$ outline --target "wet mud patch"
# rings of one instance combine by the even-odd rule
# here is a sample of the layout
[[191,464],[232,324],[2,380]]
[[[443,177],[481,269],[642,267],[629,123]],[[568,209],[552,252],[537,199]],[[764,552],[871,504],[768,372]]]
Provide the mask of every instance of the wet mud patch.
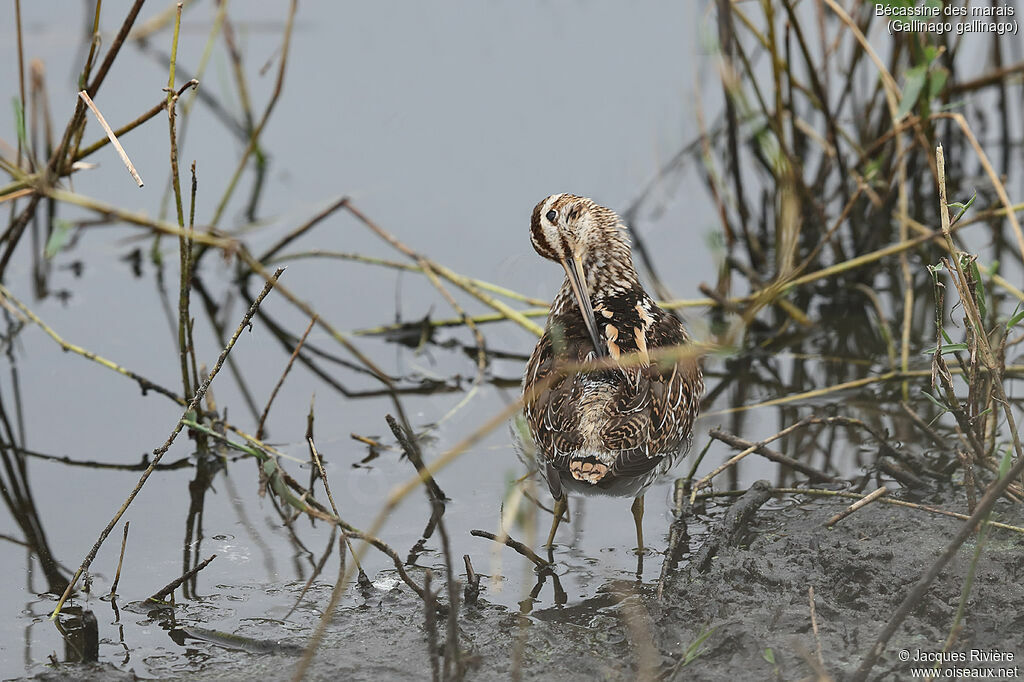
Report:
[[[817,644],[812,625],[808,591],[813,586],[821,657],[826,672],[840,680],[852,672],[906,594],[942,551],[962,521],[879,505],[859,511],[829,530],[823,525],[842,505],[819,501],[782,510],[758,512],[751,524],[754,537],[747,546],[730,547],[716,556],[707,574],[674,580],[662,603],[651,610],[659,651],[674,655],[711,627],[703,652],[675,679],[799,679],[816,674]],[[1013,653],[1018,661],[1024,653],[1024,629],[1011,626],[1024,604],[1024,589],[1017,579],[1024,567],[1021,538],[1003,530],[990,535],[979,562],[963,628],[952,650],[979,648]],[[894,636],[870,679],[907,679],[910,665],[897,659],[899,650],[935,652],[941,650],[951,627],[974,549],[972,541],[963,547]],[[1010,523],[1020,518],[1019,509],[1003,503],[998,508]],[[929,502],[956,509],[957,500],[939,496]]]
[[[490,600],[509,597],[490,594],[495,586],[483,575],[479,601],[460,606],[459,637],[468,679],[489,680],[543,677],[548,680],[649,678],[713,680],[810,678],[823,671],[835,679],[847,679],[911,587],[941,552],[962,521],[879,504],[858,511],[830,529],[823,524],[846,504],[833,500],[791,501],[780,507],[776,499],[756,512],[731,544],[722,544],[704,573],[696,571],[697,543],[665,584],[660,599],[654,570],[641,583],[613,578],[595,586],[588,596],[570,595],[569,603],[522,613]],[[430,676],[431,664],[423,601],[386,572],[377,575],[377,588],[350,586],[305,679],[420,679]],[[304,644],[319,619],[318,605],[326,604],[332,586],[318,582],[286,624],[272,618],[250,619],[226,636],[186,637],[176,649],[169,641],[163,653],[145,658],[145,676],[163,679],[290,679]],[[993,650],[1024,657],[1024,553],[1024,540],[1009,531],[992,529],[978,563],[962,629],[950,651]],[[869,679],[908,679],[913,662],[900,661],[898,652],[938,652],[948,637],[974,550],[973,541],[967,542],[897,632]],[[204,601],[205,627],[218,628],[218,610],[229,613],[230,598],[213,595]],[[105,679],[117,669],[78,667],[74,676],[84,679]],[[996,509],[1001,522],[1020,523],[1020,510],[1003,502]],[[949,509],[958,507],[954,494],[936,493],[927,502]],[[279,646],[237,646],[245,637],[254,642],[269,638]],[[713,526],[727,517],[716,507],[708,520]],[[69,671],[64,667],[36,678],[52,679]],[[812,622],[808,589],[813,587],[816,614]],[[438,641],[444,640],[444,617],[438,618]]]

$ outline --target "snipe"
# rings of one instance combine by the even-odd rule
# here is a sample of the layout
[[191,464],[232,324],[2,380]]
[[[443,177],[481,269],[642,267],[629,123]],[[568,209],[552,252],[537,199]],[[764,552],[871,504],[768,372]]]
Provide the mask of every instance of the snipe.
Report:
[[[532,211],[531,242],[540,256],[561,263],[567,275],[552,303],[544,333],[531,355],[523,382],[525,420],[535,445],[537,464],[556,502],[554,519],[546,545],[551,546],[569,494],[634,497],[633,510],[639,551],[643,552],[642,521],[644,492],[657,478],[669,470],[688,448],[704,385],[699,363],[693,354],[656,354],[655,350],[687,344],[690,338],[679,320],[656,304],[639,283],[624,225],[616,213],[586,198],[560,193],[542,200]],[[607,369],[571,373],[558,368],[606,357]]]

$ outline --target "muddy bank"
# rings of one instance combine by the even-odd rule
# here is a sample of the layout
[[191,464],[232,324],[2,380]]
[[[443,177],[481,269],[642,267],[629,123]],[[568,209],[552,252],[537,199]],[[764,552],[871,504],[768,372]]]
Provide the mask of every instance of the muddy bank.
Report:
[[[660,601],[656,598],[658,557],[650,557],[644,582],[608,581],[582,594],[570,594],[566,605],[527,601],[532,610],[527,616],[488,600],[494,587],[484,576],[479,603],[463,607],[459,633],[469,669],[468,679],[489,680],[508,679],[519,665],[524,678],[567,679],[624,679],[647,673],[667,679],[729,680],[744,679],[800,679],[815,675],[817,648],[808,601],[808,588],[813,586],[823,669],[840,680],[854,669],[904,595],[944,547],[960,521],[876,503],[857,512],[829,531],[822,524],[846,504],[832,501],[773,501],[756,513],[734,545],[721,548],[704,574],[689,571],[688,562],[699,553],[703,539],[695,537]],[[372,589],[352,588],[310,670],[309,679],[373,680],[429,677],[430,666],[422,602],[404,586],[381,573]],[[246,625],[233,634],[281,642],[286,648],[275,654],[256,654],[193,638],[145,660],[146,674],[165,679],[288,679],[298,660],[293,647],[302,645],[317,622],[317,606],[326,603],[330,586],[318,585],[288,624],[272,619]],[[985,649],[1014,655],[1014,662],[980,665],[1018,666],[1024,656],[1024,540],[1008,531],[993,531],[978,566],[963,628],[954,650]],[[910,678],[912,665],[898,660],[899,650],[938,652],[949,633],[974,548],[969,542],[894,637],[871,679],[898,680]],[[210,596],[200,608],[185,605],[176,617],[183,628],[201,613],[212,627],[227,598]],[[1002,503],[996,510],[1002,522],[1021,523],[1021,510]],[[959,507],[952,495],[936,494],[923,502],[947,508]],[[706,519],[712,527],[726,515],[723,505]],[[89,669],[62,667],[60,673],[88,677]],[[95,680],[109,676],[111,669],[94,669]]]
[[[961,522],[878,504],[854,514],[829,531],[822,525],[845,504],[816,501],[783,509],[758,511],[738,545],[720,550],[706,574],[690,574],[683,568],[666,588],[660,603],[647,583],[629,600],[600,607],[601,597],[588,600],[597,607],[592,622],[567,623],[560,617],[531,622],[524,668],[527,675],[577,679],[581,673],[603,677],[628,677],[637,674],[646,629],[657,652],[653,671],[670,679],[730,680],[745,679],[799,679],[814,675],[815,646],[807,590],[814,586],[817,621],[825,670],[839,680],[852,671],[909,589],[940,552]],[[963,630],[955,649],[991,649],[1013,654],[1018,664],[1024,656],[1024,588],[1019,584],[1024,565],[1022,538],[1001,530],[991,535],[977,570]],[[968,545],[894,637],[872,679],[908,679],[911,666],[898,660],[898,650],[940,651],[952,623],[974,547]],[[508,673],[507,652],[489,642],[482,646],[482,680]],[[688,648],[711,629],[700,654],[681,666]],[[1005,503],[1000,510],[1008,523],[1020,518],[1020,511]],[[955,509],[954,500],[937,498],[928,502]],[[608,585],[604,589],[610,595],[633,587]]]
[[[816,502],[779,511],[758,513],[751,526],[748,546],[729,548],[715,559],[708,573],[688,583],[676,581],[661,607],[651,607],[659,651],[675,655],[708,626],[716,628],[705,644],[706,652],[686,667],[684,678],[714,680],[749,679],[798,679],[814,674],[815,645],[807,589],[814,586],[817,621],[825,670],[840,680],[853,671],[903,597],[944,548],[961,521],[878,504],[854,514],[828,531],[822,524],[844,504]],[[1021,538],[1003,530],[991,535],[979,562],[963,630],[954,649],[977,647],[1013,653],[1018,663],[1024,654],[1024,635],[1019,614],[1024,602],[1024,590],[1018,582],[1024,566]],[[938,652],[949,634],[974,546],[967,544],[893,638],[872,679],[907,679],[911,665],[898,661],[898,650]],[[1003,503],[1004,520],[1020,519],[1020,510]],[[957,509],[956,500],[936,498],[927,502]]]

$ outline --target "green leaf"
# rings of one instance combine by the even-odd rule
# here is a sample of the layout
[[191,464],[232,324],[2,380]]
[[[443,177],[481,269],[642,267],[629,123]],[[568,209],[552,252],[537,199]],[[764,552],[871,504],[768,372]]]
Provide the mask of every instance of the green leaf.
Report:
[[966,203],[958,202],[953,202],[946,205],[950,208],[955,208],[959,210],[955,217],[951,219],[951,225],[955,224],[966,212],[974,202],[977,196],[977,192],[975,191],[971,198]]
[[688,648],[684,653],[683,660],[680,666],[685,666],[700,656],[704,651],[700,648],[703,644],[713,633],[716,628],[711,628],[701,633],[693,643]]
[[227,447],[244,453],[261,460],[268,456],[255,448],[248,445],[234,442],[224,436],[216,431],[186,416],[180,422],[185,426],[189,428],[203,433],[213,438]]
[[772,665],[776,665],[776,663],[773,651],[770,647],[765,649],[762,655],[763,659]]
[[717,256],[724,254],[726,242],[724,233],[718,230],[712,230],[705,233],[705,242],[709,250],[713,252]]
[[945,85],[948,79],[949,71],[944,67],[938,66],[929,73],[928,84],[928,99],[933,99],[939,96]]
[[54,229],[50,236],[45,247],[44,252],[45,258],[52,259],[66,245],[70,238],[73,230],[74,225],[70,221],[59,219],[54,219]]
[[17,138],[21,143],[23,148],[27,148],[27,138],[24,115],[24,109],[18,97],[12,97],[12,103],[14,111]]
[[864,171],[864,178],[869,181],[872,181],[878,174],[881,167],[881,160],[877,158],[873,158],[866,163]]
[[[958,343],[954,344],[949,344],[942,347],[941,355],[944,355],[968,350],[967,344],[963,343]],[[929,349],[922,351],[922,355],[932,355],[935,353],[937,346],[934,346]]]
[[1007,322],[1006,329],[1008,334],[1010,330],[1024,319],[1024,310],[1020,310],[1020,304],[1018,304],[1013,315]]
[[928,68],[928,64],[921,64],[907,70],[903,93],[897,114],[897,118],[901,118],[908,114],[917,102],[924,87],[927,78]]
[[921,393],[930,401],[944,412],[950,411],[948,407],[929,392],[922,390]]
[[998,477],[1001,479],[1006,476],[1010,468],[1012,461],[1012,455],[1013,451],[1012,448],[1008,448],[1003,458],[1000,463]]

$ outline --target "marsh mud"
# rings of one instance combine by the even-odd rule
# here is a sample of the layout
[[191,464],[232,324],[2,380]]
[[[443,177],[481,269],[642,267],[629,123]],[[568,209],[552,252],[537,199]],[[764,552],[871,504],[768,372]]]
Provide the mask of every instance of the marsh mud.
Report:
[[[546,583],[536,598],[525,597],[517,609],[504,606],[509,596],[494,593],[503,586],[484,574],[477,603],[460,605],[459,638],[468,680],[505,680],[517,673],[550,680],[658,678],[679,680],[810,679],[822,672],[840,680],[849,675],[910,588],[946,545],[961,520],[875,502],[828,529],[824,522],[847,506],[845,501],[776,496],[760,508],[700,574],[689,567],[705,536],[724,520],[728,505],[715,505],[686,519],[693,535],[680,563],[665,582],[659,599],[657,565],[640,582],[627,579],[576,583],[563,606],[554,604],[553,590]],[[274,617],[248,619],[229,634],[236,638],[194,636],[193,628],[232,620],[236,599],[264,598],[258,589],[222,586],[218,594],[179,606],[163,648],[143,659],[147,677],[163,679],[290,679],[308,635],[315,628],[332,586],[319,582],[287,622]],[[388,571],[380,572],[371,587],[351,585],[310,668],[307,679],[420,679],[430,675],[431,663],[423,602]],[[968,654],[971,648],[1014,656],[1010,663],[966,663],[966,667],[1014,667],[1024,656],[1024,557],[1020,535],[994,529],[987,539],[976,571],[962,629],[950,651]],[[968,542],[896,633],[870,679],[899,680],[910,678],[914,661],[901,662],[899,651],[938,653],[949,634],[975,545]],[[35,678],[132,679],[113,666],[62,665]],[[939,491],[914,501],[950,509],[958,508],[955,493]],[[115,647],[116,629],[107,612],[100,619],[101,648]],[[1023,519],[1019,507],[1000,502],[995,516],[1004,523],[1019,524]],[[301,584],[283,588],[276,598],[296,598]],[[814,589],[816,637],[809,602],[809,587]],[[170,628],[154,611],[152,627]],[[648,555],[648,565],[660,564],[661,556]],[[515,557],[506,570],[518,570]],[[440,617],[438,638],[445,637]]]

